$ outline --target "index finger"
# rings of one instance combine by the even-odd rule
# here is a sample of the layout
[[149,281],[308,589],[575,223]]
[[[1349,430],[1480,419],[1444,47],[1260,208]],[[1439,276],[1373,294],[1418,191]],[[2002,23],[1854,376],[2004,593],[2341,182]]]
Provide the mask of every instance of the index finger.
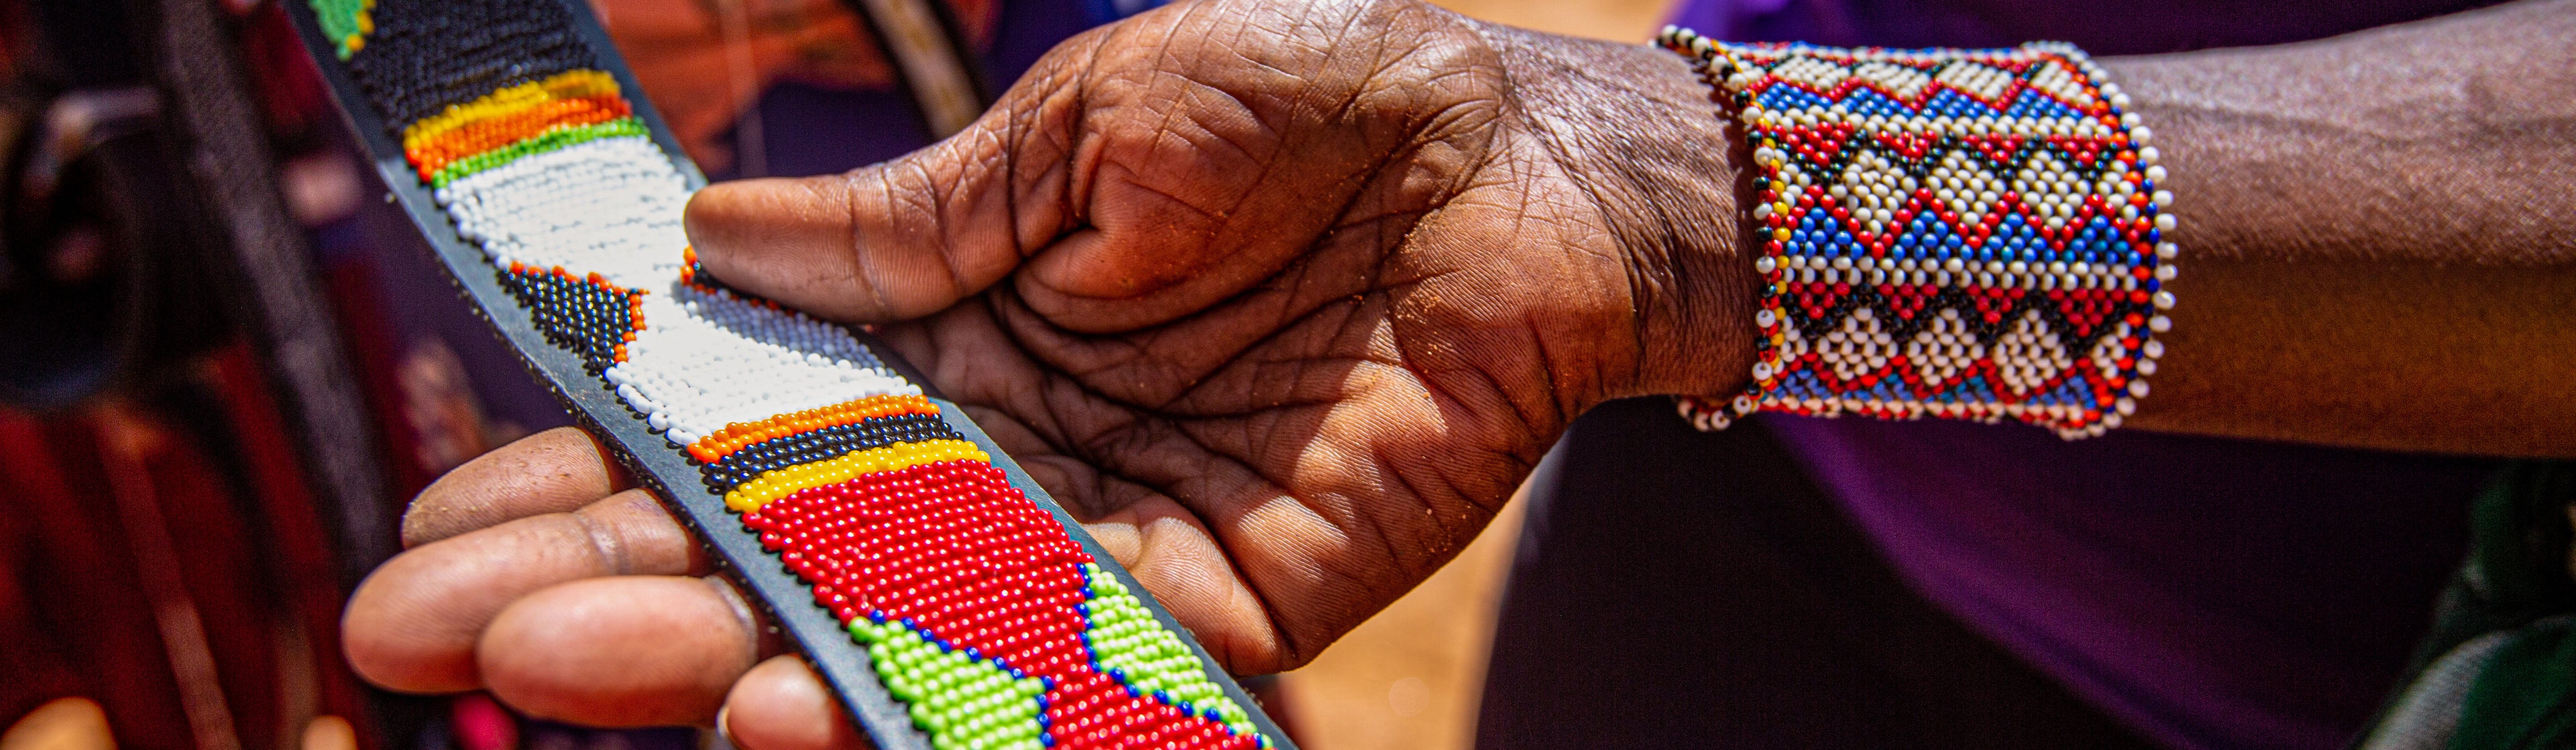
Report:
[[402,540],[408,548],[521,518],[578,509],[632,486],[632,482],[593,437],[577,428],[563,427],[537,433],[475,458],[438,479],[416,497],[403,519]]
[[706,271],[724,283],[818,316],[845,321],[882,321],[919,318],[987,288],[1017,269],[1023,258],[1070,228],[1068,146],[1081,106],[1075,93],[1078,68],[1068,63],[1096,32],[1058,46],[986,113],[958,134],[896,159],[838,175],[743,180],[710,185],[694,194],[683,211],[687,235]]

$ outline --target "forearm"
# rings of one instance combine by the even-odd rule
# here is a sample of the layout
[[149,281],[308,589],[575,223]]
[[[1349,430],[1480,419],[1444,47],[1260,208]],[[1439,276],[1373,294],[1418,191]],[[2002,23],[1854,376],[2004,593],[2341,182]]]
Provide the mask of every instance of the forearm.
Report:
[[2102,61],[2154,133],[2177,197],[2180,297],[2161,370],[2132,424],[2149,429],[2401,449],[2520,455],[2576,456],[2576,257],[2576,49],[2576,1],[2520,4],[2307,44]]
[[[2102,61],[2133,102],[2169,169],[2181,251],[2168,353],[2130,425],[2146,429],[2394,449],[2517,455],[2576,455],[2576,241],[2576,49],[2576,0],[2517,5],[2308,44]],[[1742,137],[1673,54],[1513,31],[1490,34],[1512,69],[1521,106],[1553,144],[1580,163],[1636,251],[1647,354],[1637,393],[1724,394],[1745,383],[1749,301],[1756,290],[1734,206],[1749,177],[1738,170]]]
[[1627,262],[1641,355],[1634,369],[1601,396],[1728,393],[1745,387],[1754,358],[1753,341],[1759,334],[1752,321],[1760,277],[1753,269],[1754,227],[1738,210],[1738,197],[1750,190],[1749,149],[1735,120],[1725,115],[1684,58],[1652,47],[1611,43],[1480,24],[1484,38],[1496,48],[1512,82],[1513,102],[1535,135],[1578,181],[1607,217]]

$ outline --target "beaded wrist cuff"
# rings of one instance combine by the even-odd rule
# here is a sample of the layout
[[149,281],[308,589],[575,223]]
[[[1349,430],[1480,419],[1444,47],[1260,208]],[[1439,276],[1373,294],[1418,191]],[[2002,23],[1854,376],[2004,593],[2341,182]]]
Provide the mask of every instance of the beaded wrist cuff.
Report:
[[680,216],[695,181],[661,129],[621,90],[614,51],[591,46],[577,3],[530,0],[311,0],[304,33],[342,101],[386,128],[360,135],[433,244],[499,327],[706,536],[807,648],[807,654],[886,750],[950,748],[1278,748],[1287,744],[1219,668],[1071,523],[967,422],[877,356],[848,330],[731,290],[704,273],[687,247]]
[[2073,438],[2101,434],[2133,411],[2163,350],[2153,335],[2168,329],[2175,245],[2162,239],[2175,225],[2151,131],[2123,109],[2128,100],[2079,49],[2057,42],[1987,50],[1900,50],[1718,42],[1667,26],[1660,44],[1691,59],[1721,106],[1736,108],[1758,167],[1750,217],[1768,237],[1755,265],[1765,281],[1755,319],[1762,333],[1751,385],[1730,400],[1683,398],[1679,410],[1700,429],[1716,429],[1757,410],[1906,419],[1927,416],[2031,423]]

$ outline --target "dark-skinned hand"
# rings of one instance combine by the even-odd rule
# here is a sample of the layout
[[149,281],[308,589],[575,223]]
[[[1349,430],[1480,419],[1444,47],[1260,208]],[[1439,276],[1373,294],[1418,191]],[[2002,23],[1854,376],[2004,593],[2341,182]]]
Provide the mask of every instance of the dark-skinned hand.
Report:
[[[840,176],[717,184],[690,202],[687,227],[706,268],[726,282],[834,320],[870,324],[984,426],[1232,671],[1263,674],[1297,666],[1429,575],[1478,533],[1571,419],[1601,400],[1635,394],[1730,391],[1750,365],[1750,264],[1732,255],[1731,171],[1713,104],[1679,58],[1644,47],[1587,42],[1484,25],[1418,2],[1214,1],[1169,6],[1071,39],[1046,57],[970,130],[907,157]],[[812,672],[760,635],[755,616],[652,497],[627,487],[585,436],[558,429],[468,463],[422,494],[405,520],[407,551],[368,579],[347,613],[348,652],[363,676],[392,689],[425,692],[482,689],[535,716],[599,725],[707,723],[723,705],[737,743],[754,750],[849,746],[859,741]]]

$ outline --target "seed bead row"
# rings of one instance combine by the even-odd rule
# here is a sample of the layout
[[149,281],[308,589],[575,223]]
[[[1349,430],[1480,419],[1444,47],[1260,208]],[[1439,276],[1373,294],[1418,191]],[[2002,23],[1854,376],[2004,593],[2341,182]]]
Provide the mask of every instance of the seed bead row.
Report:
[[676,220],[687,197],[686,179],[656,144],[556,4],[498,0],[394,4],[348,66],[372,105],[403,135],[406,156],[465,238],[481,247],[550,342],[582,354],[607,387],[701,466],[710,488],[863,645],[881,678],[938,747],[1269,747],[1271,741],[1250,731],[1249,714],[1215,687],[1217,676],[1075,542],[1066,527],[1020,492],[980,449],[948,427],[917,387],[886,369],[845,331],[704,278]]
[[393,130],[430,118],[452,105],[466,103],[503,88],[543,80],[568,70],[600,68],[599,57],[577,33],[568,10],[558,3],[517,0],[407,0],[372,8],[373,31],[364,36],[365,53],[348,56],[343,63],[364,95]]
[[[743,514],[745,525],[794,572],[815,586],[816,601],[847,623],[857,639],[872,645],[872,660],[883,674],[920,674],[932,657],[988,665],[1016,684],[1032,678],[1044,686],[1041,742],[1056,747],[1268,747],[1267,739],[1229,727],[1220,719],[1242,709],[1192,688],[1178,675],[1164,675],[1153,689],[1112,677],[1093,654],[1094,644],[1115,644],[1162,659],[1132,658],[1129,663],[1171,666],[1164,641],[1144,634],[1158,623],[1046,514],[1028,502],[998,469],[978,461],[958,460],[863,475],[846,482],[805,489]],[[932,688],[914,688],[913,717],[937,747],[964,728],[1013,726],[1026,704],[992,690],[1001,683],[986,677],[978,688],[971,674],[949,679],[945,697]],[[929,647],[908,649],[909,658],[877,657],[874,645],[901,639],[916,632]],[[1198,695],[1199,712],[1174,705],[1174,694]],[[976,709],[921,708],[925,702],[947,707],[981,703]],[[915,686],[935,684],[913,676]]]
[[[406,150],[410,161],[423,178],[439,185],[454,178],[437,179],[449,165],[515,142],[555,131],[602,125],[630,118],[633,110],[621,96],[594,96],[549,101],[499,117],[491,118],[448,131]],[[612,135],[629,128],[612,127],[604,130]]]
[[789,310],[774,301],[733,288],[707,272],[691,247],[686,250],[680,272],[680,281],[683,286],[708,294],[736,298],[760,307],[782,311]]
[[2038,43],[2005,50],[1899,50],[1721,43],[1669,26],[1660,41],[1693,61],[1716,101],[1736,110],[1758,166],[1750,212],[1765,245],[1754,265],[1765,281],[1754,321],[1762,332],[1749,386],[1731,400],[1682,399],[1681,412],[1703,429],[1716,429],[1761,408],[1821,416],[2010,418],[2049,428],[2068,438],[2102,434],[2133,412],[2162,351],[2151,335],[2168,329],[2175,248],[2162,237],[2176,225],[2152,136],[2090,59],[2068,44]]
[[780,306],[768,300],[745,298],[726,290],[708,291],[702,288],[683,284],[675,290],[675,296],[686,304],[700,308],[700,314],[712,324],[723,327],[753,341],[806,353],[821,359],[846,360],[873,367],[881,364],[844,328]]
[[900,469],[916,465],[958,460],[989,461],[991,457],[971,442],[959,440],[931,440],[914,443],[903,443],[850,452],[837,457],[774,470],[738,485],[724,497],[727,507],[737,512],[754,510],[777,498],[807,489],[844,482],[860,475]]
[[1137,596],[1096,564],[1083,564],[1090,597],[1081,607],[1089,626],[1083,638],[1100,670],[1130,687],[1187,713],[1223,724],[1238,734],[1254,733],[1248,714],[1207,677],[1198,657],[1156,619]]
[[[1089,555],[1062,538],[1052,519],[1038,513],[990,465],[962,460],[918,465],[803,490],[743,514],[744,524],[795,573],[813,585],[817,604],[833,612],[861,642],[871,644],[872,658],[892,689],[900,681],[910,681],[915,724],[935,737],[955,735],[958,727],[1000,723],[924,705],[939,698],[937,681],[915,676],[932,653],[993,666],[1014,681],[1069,670],[1082,660],[1074,635],[1081,625],[1070,609],[1083,596],[1072,566]],[[900,639],[892,631],[917,633],[930,648],[910,650],[910,662],[873,646]],[[1014,706],[987,706],[993,713],[1011,713]]]
[[940,410],[925,397],[918,394],[887,394],[839,403],[820,408],[780,414],[756,421],[730,423],[703,439],[688,446],[689,454],[701,461],[718,461],[744,448],[809,432],[885,418],[915,415],[936,418]]
[[640,120],[630,117],[587,124],[565,125],[544,131],[532,138],[512,142],[500,148],[451,159],[439,164],[435,172],[424,167],[424,179],[434,187],[443,187],[456,180],[518,159],[525,156],[601,139],[621,137],[644,137],[650,133]]
[[553,101],[607,97],[621,97],[622,92],[614,77],[603,71],[591,69],[577,69],[563,72],[541,80],[502,88],[468,102],[449,106],[437,114],[404,127],[400,141],[406,150],[415,149],[454,130],[481,121],[509,117]]
[[727,425],[877,396],[921,394],[920,388],[875,362],[826,356],[818,352],[764,342],[704,318],[705,305],[671,304],[670,295],[648,296],[647,315],[658,322],[629,346],[629,360],[602,374],[674,448],[684,449]]
[[639,137],[617,137],[578,144],[551,151],[530,154],[455,181],[433,192],[463,237],[478,244],[498,266],[515,261],[541,267],[554,265],[599,272],[617,284],[639,288],[663,289],[670,286],[672,247],[685,243],[685,231],[678,218],[690,194],[683,176],[650,140]]
[[974,660],[954,650],[943,649],[913,628],[861,618],[847,627],[855,639],[866,645],[872,662],[892,695],[908,704],[908,711],[916,726],[933,735],[935,748],[992,748],[996,750],[1032,750],[1049,746],[1044,723],[1045,683],[1040,678],[1015,677],[994,659]]
[[311,0],[317,21],[325,37],[333,41],[337,56],[345,61],[364,47],[366,35],[374,31],[373,11],[376,0]]
[[579,278],[560,266],[542,271],[515,262],[500,274],[501,283],[531,312],[535,328],[556,346],[576,352],[594,375],[627,359],[627,346],[646,325],[643,310],[644,291],[615,286],[595,272]]
[[902,443],[965,439],[937,416],[918,413],[870,418],[859,422],[815,428],[802,427],[781,437],[760,441],[711,463],[702,463],[700,469],[707,488],[719,494],[730,492],[735,486],[770,472],[791,466],[819,461],[856,451]]

